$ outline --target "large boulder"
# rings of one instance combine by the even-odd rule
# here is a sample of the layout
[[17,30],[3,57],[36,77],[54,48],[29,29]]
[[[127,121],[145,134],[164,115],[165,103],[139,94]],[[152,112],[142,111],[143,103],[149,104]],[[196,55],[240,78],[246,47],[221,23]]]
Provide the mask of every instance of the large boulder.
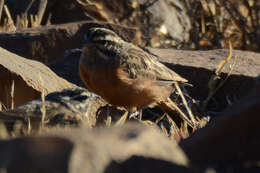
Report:
[[124,170],[132,170],[132,172],[146,172],[150,169],[153,173],[162,170],[167,170],[171,172],[192,172],[187,168],[188,160],[180,148],[174,142],[169,140],[155,129],[146,127],[142,125],[131,124],[122,127],[104,128],[99,128],[91,130],[83,128],[71,129],[57,129],[49,130],[38,136],[25,137],[12,139],[4,141],[0,141],[0,165],[2,169],[6,169],[9,173],[20,172],[63,172],[75,173],[88,172],[98,173],[107,172],[124,172]]
[[42,92],[48,93],[67,88],[70,88],[76,86],[59,77],[46,66],[42,63],[24,58],[10,52],[0,47],[0,100],[6,109],[18,106],[34,99],[39,98]]

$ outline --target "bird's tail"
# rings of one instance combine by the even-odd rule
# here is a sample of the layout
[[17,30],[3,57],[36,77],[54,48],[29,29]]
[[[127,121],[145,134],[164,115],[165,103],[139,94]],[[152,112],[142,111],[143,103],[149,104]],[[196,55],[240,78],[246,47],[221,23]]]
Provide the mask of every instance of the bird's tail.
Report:
[[176,124],[180,124],[183,121],[187,123],[187,124],[193,128],[196,126],[192,123],[192,122],[183,112],[170,98],[165,99],[167,100],[157,103],[160,108],[164,111],[174,120]]

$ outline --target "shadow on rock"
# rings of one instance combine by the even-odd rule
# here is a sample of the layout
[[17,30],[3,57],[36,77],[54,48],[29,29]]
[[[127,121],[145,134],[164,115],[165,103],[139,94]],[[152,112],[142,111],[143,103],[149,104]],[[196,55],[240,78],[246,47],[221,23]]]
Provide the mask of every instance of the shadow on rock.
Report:
[[132,156],[132,157],[122,162],[112,161],[107,167],[104,172],[105,173],[115,173],[113,172],[120,173],[133,173],[131,172],[140,173],[148,173],[146,172],[152,173],[165,172],[188,173],[195,173],[195,172],[188,168],[180,165],[174,164],[174,163],[163,160],[140,156]]

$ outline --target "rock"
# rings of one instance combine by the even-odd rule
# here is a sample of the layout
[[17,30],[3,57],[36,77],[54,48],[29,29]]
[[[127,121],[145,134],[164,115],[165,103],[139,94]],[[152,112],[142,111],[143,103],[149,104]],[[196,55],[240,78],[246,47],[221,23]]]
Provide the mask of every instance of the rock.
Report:
[[[221,60],[225,59],[228,56],[229,52],[228,50],[223,50],[195,51],[180,50],[164,49],[149,49],[151,52],[160,57],[160,60],[189,81],[189,83],[193,85],[193,87],[186,88],[190,91],[190,95],[201,100],[207,97],[208,91],[208,83],[211,77]],[[233,50],[233,58],[230,63],[226,64],[223,71],[223,77],[228,74],[229,69],[229,65],[236,61],[234,68],[232,72],[224,86],[215,94],[214,98],[218,103],[223,104],[222,108],[227,105],[227,96],[233,103],[236,99],[247,95],[252,89],[255,85],[255,77],[259,75],[260,69],[260,54],[247,51]]]
[[190,173],[194,173],[195,171],[186,167],[174,164],[170,162],[160,159],[156,159],[148,157],[141,156],[137,156],[135,155],[123,162],[113,161],[109,164],[104,172],[107,173],[112,173],[116,172],[125,173],[133,173],[131,172],[140,173],[145,173],[149,172],[150,173],[167,172],[171,172]]
[[[17,138],[0,142],[0,163],[1,168],[6,168],[8,172],[38,172],[43,170],[46,172],[68,172],[72,173],[89,172],[99,173],[104,172],[110,172],[117,169],[120,165],[120,172],[125,169],[136,170],[138,172],[146,172],[152,168],[150,167],[165,169],[167,169],[162,167],[168,165],[172,173],[178,171],[183,172],[192,172],[187,169],[188,161],[186,157],[179,147],[174,142],[169,140],[155,129],[135,124],[131,124],[122,127],[104,128],[99,128],[91,130],[83,128],[69,129],[55,129],[42,132],[40,136]],[[138,164],[138,159],[144,163],[149,161],[153,166],[147,163],[143,165]],[[134,165],[139,167],[128,167]]]
[[259,125],[260,119],[259,115],[260,109],[260,87],[249,95],[238,102],[229,107],[218,116],[211,120],[206,127],[202,128],[197,131],[190,137],[180,142],[180,145],[194,165],[201,166],[209,164],[223,163],[228,164],[235,161],[238,162],[256,161],[259,160],[260,149],[259,148],[260,142],[259,138],[260,138],[259,132],[260,128]]
[[[165,26],[167,29],[167,31],[172,38],[178,42],[182,43],[189,42],[190,40],[190,33],[192,29],[192,23],[188,13],[187,12],[187,7],[185,7],[185,3],[181,1],[175,0],[169,0],[165,1],[154,1],[156,2],[150,5],[146,10],[150,12],[150,21],[154,22],[158,22],[159,26]],[[144,0],[140,0],[141,4],[150,4]]]
[[6,33],[0,33],[0,45],[7,50],[27,58],[37,60],[46,64],[53,62],[63,56],[65,50],[70,49],[77,48],[81,48],[83,38],[87,31],[91,27],[95,27],[100,26],[105,27],[111,29],[115,31],[126,40],[130,41],[134,39],[136,30],[133,28],[125,27],[118,25],[107,23],[97,22],[83,21],[79,22],[57,25],[45,26],[34,28],[30,28],[14,32]]
[[56,137],[47,137],[43,138],[35,137],[34,138],[30,137],[20,138],[4,141],[0,141],[0,149],[1,157],[0,155],[1,164],[0,162],[1,169],[9,173],[24,172],[24,173],[32,169],[35,172],[68,172],[67,167],[68,161],[70,157],[70,153],[73,147],[73,143],[63,138]]
[[[18,106],[32,100],[40,97],[41,92],[48,93],[66,88],[70,88],[76,85],[74,85],[59,77],[46,66],[39,62],[31,60],[26,59],[22,57],[16,55],[0,47],[1,56],[0,54],[0,99],[5,108],[11,108],[12,102],[14,103],[14,107]],[[13,101],[11,95],[12,85],[12,81],[14,84]]]

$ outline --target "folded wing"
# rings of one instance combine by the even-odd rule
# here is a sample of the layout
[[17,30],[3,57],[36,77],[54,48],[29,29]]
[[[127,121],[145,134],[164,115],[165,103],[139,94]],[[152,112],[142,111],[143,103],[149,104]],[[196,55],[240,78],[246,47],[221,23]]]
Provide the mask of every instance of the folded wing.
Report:
[[187,80],[183,78],[179,75],[158,61],[157,57],[154,56],[135,46],[129,45],[120,56],[120,66],[124,71],[128,73],[130,78],[134,79],[139,77],[146,78],[154,80],[156,80],[161,83],[161,82],[166,84],[169,83],[173,83],[174,81],[181,82],[187,82]]

